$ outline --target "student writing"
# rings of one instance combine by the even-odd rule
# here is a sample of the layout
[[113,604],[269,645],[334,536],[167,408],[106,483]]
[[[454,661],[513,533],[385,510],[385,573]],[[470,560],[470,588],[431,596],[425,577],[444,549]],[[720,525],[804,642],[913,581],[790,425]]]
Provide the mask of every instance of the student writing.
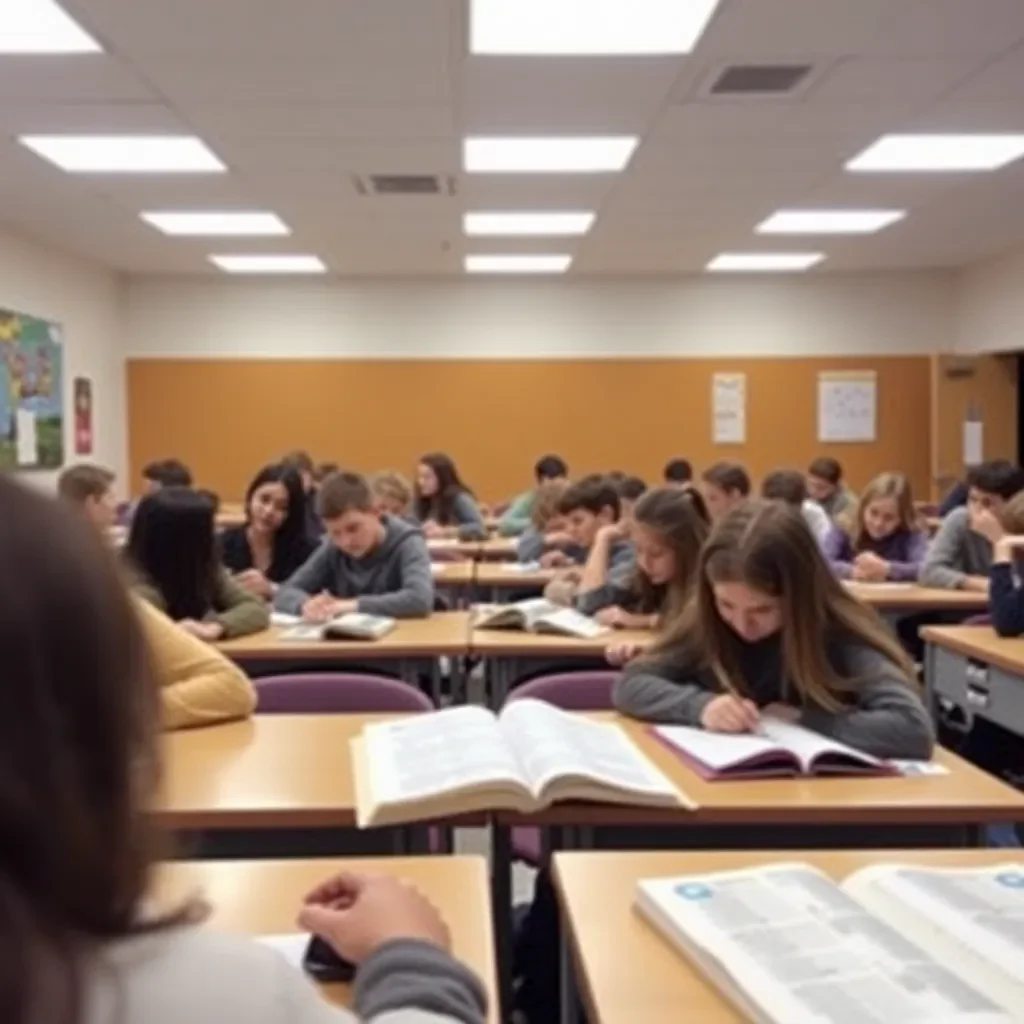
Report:
[[140,502],[131,526],[125,550],[129,566],[139,577],[137,592],[198,638],[209,641],[241,636],[267,629],[270,615],[263,603],[239,586],[221,564],[215,538],[214,509],[209,499],[187,488],[167,487],[147,496]]
[[912,663],[873,611],[851,597],[833,575],[797,511],[777,502],[758,502],[733,510],[717,525],[703,551],[695,596],[649,655],[632,663],[614,689],[614,704],[622,713],[645,720],[683,724],[724,732],[755,731],[761,713],[775,714],[879,757],[928,758],[934,745],[930,719],[918,693]]
[[375,512],[368,482],[360,475],[342,472],[333,475],[324,482],[318,495],[319,511],[327,529],[327,540],[278,591],[273,604],[278,611],[300,615],[310,622],[321,622],[350,611],[397,618],[428,617],[433,607],[434,587],[428,550],[421,529],[400,519]]
[[731,509],[745,502],[751,494],[751,480],[745,468],[737,462],[719,462],[708,468],[702,475],[702,489],[707,508],[712,520],[716,521],[723,516]]
[[3,1024],[311,1024],[354,1024],[355,1020],[428,1024],[484,1024],[486,1001],[477,978],[448,954],[449,933],[436,909],[418,891],[386,876],[344,875],[326,878],[294,909],[300,928],[314,932],[357,965],[354,1013],[332,1007],[278,952],[244,938],[201,927],[207,912],[197,899],[158,908],[149,897],[160,841],[154,813],[160,776],[159,691],[142,626],[111,555],[92,529],[67,508],[8,479],[0,479],[0,661],[19,684],[0,691],[0,759],[6,784],[0,792],[0,821],[6,835],[18,838],[0,847],[0,939],[5,950],[5,978],[0,998]]
[[917,581],[927,552],[928,538],[918,529],[910,484],[902,474],[885,473],[872,480],[858,502],[848,529],[838,524],[834,525],[822,547],[838,578],[863,582],[900,581]]
[[499,520],[498,531],[501,536],[519,536],[531,526],[533,508],[542,490],[547,483],[567,482],[569,474],[568,466],[562,458],[556,455],[548,454],[539,459],[534,468],[535,488],[515,497]]
[[457,537],[463,540],[481,540],[486,538],[487,532],[478,506],[471,492],[462,481],[453,460],[443,453],[431,453],[421,457],[417,470],[414,509],[415,518],[422,524],[424,534],[429,538]]
[[842,465],[835,459],[830,457],[819,457],[810,464],[806,478],[808,495],[815,502],[822,507],[828,516],[834,520],[845,515],[852,514],[857,503],[857,496],[844,485]]
[[317,543],[308,536],[305,506],[306,498],[299,474],[284,463],[267,466],[260,470],[250,483],[245,496],[246,524],[225,530],[221,535],[220,544],[223,563],[235,576],[236,582],[249,592],[265,600],[271,599],[279,585],[295,573],[316,549]]

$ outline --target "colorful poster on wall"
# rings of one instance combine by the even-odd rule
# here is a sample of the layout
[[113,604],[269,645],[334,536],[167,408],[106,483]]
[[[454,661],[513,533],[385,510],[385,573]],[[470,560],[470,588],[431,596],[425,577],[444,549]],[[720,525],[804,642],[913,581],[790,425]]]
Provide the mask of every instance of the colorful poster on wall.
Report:
[[16,312],[0,309],[0,469],[59,469],[64,463],[63,339],[60,325]]
[[75,455],[92,455],[94,446],[93,425],[93,403],[92,382],[89,378],[77,377],[73,383],[75,435]]

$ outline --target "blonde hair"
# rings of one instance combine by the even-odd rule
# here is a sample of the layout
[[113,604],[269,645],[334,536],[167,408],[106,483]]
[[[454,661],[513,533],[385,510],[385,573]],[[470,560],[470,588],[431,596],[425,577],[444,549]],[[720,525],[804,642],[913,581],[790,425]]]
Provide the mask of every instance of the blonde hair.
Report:
[[849,533],[852,546],[855,552],[870,548],[871,540],[864,526],[864,516],[868,507],[872,502],[882,499],[893,499],[896,503],[900,519],[900,529],[913,532],[917,527],[917,515],[914,505],[910,483],[904,475],[899,473],[884,473],[871,480],[861,495],[851,522],[839,524]]
[[559,504],[569,485],[567,480],[557,479],[544,482],[537,488],[531,512],[531,523],[536,530],[544,533],[552,519],[560,515]]
[[375,499],[384,499],[395,504],[399,509],[398,515],[406,515],[410,512],[413,496],[411,485],[405,477],[396,471],[389,470],[377,473],[370,480],[371,493]]
[[712,587],[717,583],[737,582],[780,600],[782,615],[781,640],[783,678],[792,682],[802,701],[836,713],[846,707],[863,680],[839,676],[828,655],[832,640],[852,641],[871,648],[898,667],[910,687],[916,685],[913,665],[896,639],[871,608],[857,601],[836,579],[799,511],[774,501],[756,501],[733,509],[721,519],[702,551],[695,593],[648,656],[657,660],[668,652],[681,655],[688,667],[710,669],[724,691],[749,697],[738,657],[742,642],[720,616]]

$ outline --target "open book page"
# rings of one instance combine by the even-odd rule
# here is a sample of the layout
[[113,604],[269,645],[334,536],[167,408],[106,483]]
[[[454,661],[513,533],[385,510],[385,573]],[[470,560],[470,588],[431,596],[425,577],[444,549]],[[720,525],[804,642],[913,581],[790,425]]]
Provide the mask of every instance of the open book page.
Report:
[[781,1024],[924,1024],[1008,1024],[1017,1019],[876,918],[822,874],[806,866],[786,864],[756,870],[643,881],[638,884],[638,906],[644,914],[701,967],[755,1020]]
[[555,608],[534,620],[537,631],[562,633],[573,636],[588,639],[604,635],[611,631],[593,619],[572,608]]
[[[560,786],[554,795],[556,799],[595,798],[594,785],[608,791],[602,797],[613,802],[617,793],[630,795],[630,802],[650,802],[667,805],[676,805],[687,802],[677,789],[616,724],[594,721],[577,714],[571,714],[543,701],[523,699],[509,703],[502,711],[498,721],[506,743],[514,753],[535,797],[546,804],[553,795],[547,791],[561,780],[568,780],[564,791]],[[569,779],[582,781],[583,785],[574,789],[567,784]]]
[[1024,1018],[1024,861],[980,868],[936,869],[897,865],[879,866],[858,871],[842,886],[871,911],[905,933],[937,959],[976,981],[984,990],[1007,1005],[1019,1008]]
[[517,602],[514,606],[523,614],[526,630],[533,630],[540,619],[552,616],[562,610],[556,605],[542,598],[537,598]]
[[773,754],[778,755],[779,744],[760,734],[725,734],[687,726],[655,726],[653,732],[665,743],[676,750],[693,758],[715,771],[722,771],[732,767],[756,761],[768,760]]
[[506,744],[494,715],[481,707],[465,706],[428,714],[414,715],[396,722],[370,724],[363,729],[363,750],[370,796],[375,805],[415,802],[439,795],[491,784],[506,785],[526,789],[527,785],[515,757]]
[[833,765],[842,764],[846,767],[857,764],[881,768],[885,763],[874,757],[800,726],[769,716],[761,716],[761,731],[764,737],[776,745],[793,753],[799,761],[804,772],[810,772],[816,758],[834,758]]

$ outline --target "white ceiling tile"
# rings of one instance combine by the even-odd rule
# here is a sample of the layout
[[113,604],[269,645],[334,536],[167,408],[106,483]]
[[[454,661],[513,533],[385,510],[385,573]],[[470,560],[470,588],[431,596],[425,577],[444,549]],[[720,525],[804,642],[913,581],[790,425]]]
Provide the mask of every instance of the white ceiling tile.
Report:
[[140,102],[106,103],[86,102],[13,102],[0,94],[0,131],[12,134],[133,134],[188,134],[188,128],[179,116],[169,107],[163,104]]
[[905,58],[965,55],[996,56],[1024,38],[1024,5],[1018,0],[897,0],[892,5],[894,16],[864,53]]
[[1005,101],[1011,98],[1015,99],[1019,107],[1024,96],[1024,46],[1018,46],[1008,53],[992,61],[969,80],[961,85],[953,95],[953,98],[974,101]]
[[960,58],[904,60],[892,58],[852,58],[839,62],[829,70],[814,90],[815,101],[880,101],[894,99],[902,103],[932,100],[953,89],[979,67],[978,58],[960,57]]
[[157,98],[144,82],[112,56],[89,54],[85,55],[63,55],[59,57],[0,57],[0,102],[8,105],[18,100],[35,104],[53,102],[90,102],[151,101]]

